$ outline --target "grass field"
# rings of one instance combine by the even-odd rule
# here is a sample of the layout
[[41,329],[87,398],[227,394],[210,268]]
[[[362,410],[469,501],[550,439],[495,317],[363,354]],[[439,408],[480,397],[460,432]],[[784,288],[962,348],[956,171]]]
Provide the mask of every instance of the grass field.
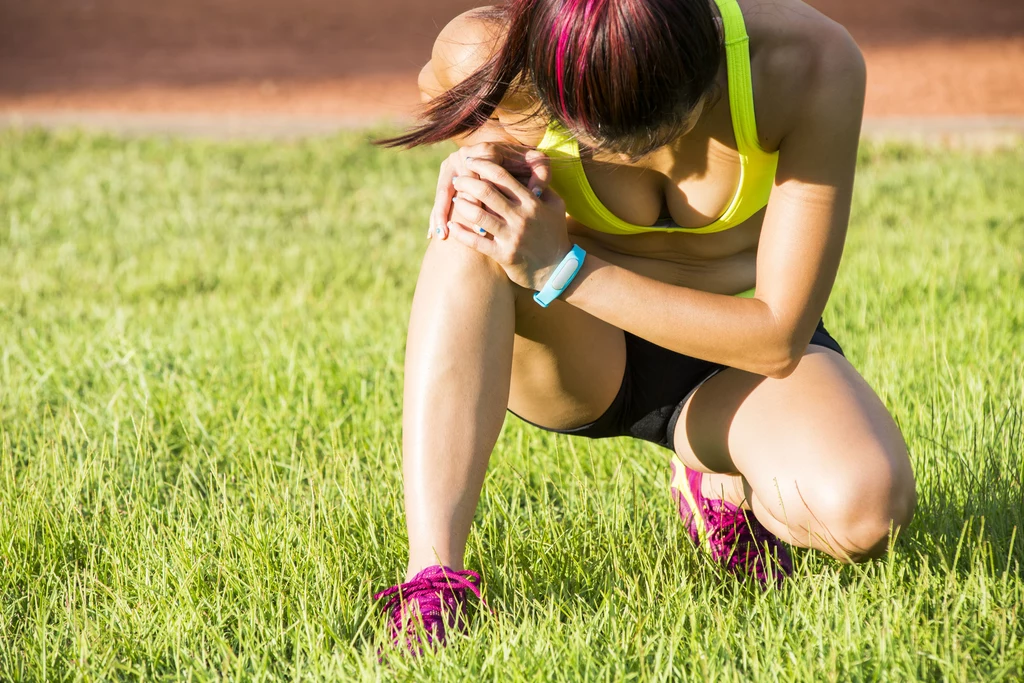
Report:
[[798,552],[796,575],[782,591],[765,593],[734,583],[689,548],[667,493],[667,457],[654,447],[621,440],[594,443],[543,434],[510,417],[492,460],[469,550],[468,565],[483,571],[492,614],[477,613],[470,634],[436,656],[379,666],[375,651],[384,630],[370,594],[394,582],[405,562],[399,443],[404,331],[440,149],[401,154],[373,150],[359,134],[292,144],[175,142],[69,134],[0,132],[0,680],[188,679],[659,680],[1022,680],[1024,664],[1024,149],[985,153],[874,146],[863,150],[847,254],[825,321],[896,416],[909,442],[921,496],[917,516],[887,559],[847,568],[814,553]]

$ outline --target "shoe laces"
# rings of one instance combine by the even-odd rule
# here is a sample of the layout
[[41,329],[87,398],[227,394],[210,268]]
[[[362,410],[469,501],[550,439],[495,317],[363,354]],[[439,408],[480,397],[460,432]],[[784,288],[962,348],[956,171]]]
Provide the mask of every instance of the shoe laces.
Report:
[[753,573],[762,584],[768,581],[771,574],[777,583],[790,571],[787,567],[769,568],[770,549],[778,545],[779,541],[748,512],[719,501],[705,501],[704,508],[709,530],[708,540],[714,555],[724,561],[727,570]]
[[374,600],[386,600],[382,609],[389,614],[391,634],[396,645],[404,638],[410,649],[416,649],[421,644],[417,629],[416,614],[421,618],[427,644],[446,641],[447,629],[453,627],[462,629],[465,625],[462,607],[470,593],[483,601],[479,586],[481,579],[479,574],[470,570],[454,570],[448,567],[432,566],[421,571],[408,581],[391,587],[374,595]]

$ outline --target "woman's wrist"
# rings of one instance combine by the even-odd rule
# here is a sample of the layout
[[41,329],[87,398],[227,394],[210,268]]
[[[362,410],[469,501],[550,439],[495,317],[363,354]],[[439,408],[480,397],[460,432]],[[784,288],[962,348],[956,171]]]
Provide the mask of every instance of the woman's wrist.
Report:
[[534,301],[543,307],[549,306],[551,302],[560,297],[573,281],[584,264],[587,255],[583,248],[574,244],[559,260],[554,266],[546,270],[535,287]]

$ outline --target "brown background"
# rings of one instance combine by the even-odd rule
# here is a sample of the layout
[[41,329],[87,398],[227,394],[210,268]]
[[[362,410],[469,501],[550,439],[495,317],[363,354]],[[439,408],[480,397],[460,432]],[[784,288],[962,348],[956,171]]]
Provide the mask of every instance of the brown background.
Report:
[[[0,110],[25,112],[60,109],[147,112],[267,113],[357,117],[402,116],[416,100],[415,77],[439,28],[458,12],[480,3],[465,0],[165,0],[158,4],[152,0],[0,0]],[[868,116],[1024,116],[1024,0],[810,0],[811,4],[848,27],[865,51],[869,67]]]

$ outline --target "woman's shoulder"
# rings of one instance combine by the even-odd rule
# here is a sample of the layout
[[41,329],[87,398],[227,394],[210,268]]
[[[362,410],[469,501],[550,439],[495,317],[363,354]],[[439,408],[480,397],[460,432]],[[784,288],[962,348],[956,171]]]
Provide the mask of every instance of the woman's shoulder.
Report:
[[759,135],[766,149],[777,149],[782,140],[805,121],[807,113],[824,109],[820,106],[823,99],[838,99],[845,102],[862,100],[866,83],[866,69],[862,53],[849,32],[841,25],[799,0],[740,0],[750,37],[752,78]]
[[436,95],[455,86],[485,64],[500,47],[504,37],[502,27],[493,7],[481,7],[469,10],[455,17],[444,26],[435,40],[429,61],[421,72],[420,85],[425,94]]
[[[494,7],[487,6],[472,9],[455,17],[440,32],[434,43],[430,60],[420,72],[419,85],[424,100],[428,100],[456,86],[487,63],[502,48],[506,33],[505,24],[500,12]],[[501,130],[502,137],[528,145],[536,145],[543,133],[534,114],[536,110],[535,99],[522,89],[513,86],[507,92],[492,117]]]

